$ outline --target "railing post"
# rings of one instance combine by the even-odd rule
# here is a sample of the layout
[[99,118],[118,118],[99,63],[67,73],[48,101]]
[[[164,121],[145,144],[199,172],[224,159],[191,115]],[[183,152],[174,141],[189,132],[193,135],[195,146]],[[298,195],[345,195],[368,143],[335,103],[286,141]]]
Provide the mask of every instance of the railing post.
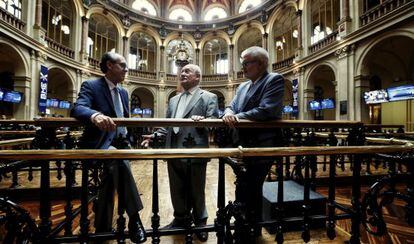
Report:
[[283,158],[280,158],[282,159],[275,161],[277,162],[277,166],[276,171],[277,173],[278,191],[276,209],[275,208],[277,222],[276,223],[276,234],[275,239],[277,242],[279,244],[283,243],[284,239],[283,234],[283,219],[284,215],[283,206],[284,201],[283,196],[284,190],[283,163]]
[[218,244],[223,243],[224,243],[225,233],[225,179],[225,165],[224,160],[223,158],[219,158],[218,175],[218,188],[217,207],[218,209],[216,213],[215,226],[216,230],[217,242]]
[[[152,240],[152,244],[156,244],[160,243],[160,239],[159,228],[160,224],[159,207],[159,201],[158,180],[158,160],[154,158],[153,163],[153,171],[152,202],[152,211],[153,215],[151,218],[151,226],[153,231]],[[154,144],[153,143],[153,148],[159,148],[160,143],[159,142],[159,137],[158,139],[157,134],[156,132],[153,140]]]

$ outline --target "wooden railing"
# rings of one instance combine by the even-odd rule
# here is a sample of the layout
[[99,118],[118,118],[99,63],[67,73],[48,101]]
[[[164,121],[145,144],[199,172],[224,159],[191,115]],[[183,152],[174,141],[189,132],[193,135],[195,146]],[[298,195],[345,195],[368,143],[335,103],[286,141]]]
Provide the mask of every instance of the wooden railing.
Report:
[[227,81],[228,81],[228,74],[220,74],[208,75],[204,75],[203,73],[202,77],[202,81],[209,82]]
[[65,56],[66,56],[72,59],[74,58],[74,51],[71,49],[61,44],[46,36],[45,35],[45,40],[47,43],[48,47],[60,53]]
[[370,9],[365,12],[360,16],[360,20],[361,26],[364,26],[376,20],[381,18],[405,5],[410,2],[414,2],[411,0],[386,0],[382,2],[382,3],[375,7]]
[[[271,226],[276,228],[275,238],[279,243],[283,242],[285,227],[288,223],[302,226],[302,238],[307,243],[311,237],[310,230],[315,221],[326,222],[327,235],[331,239],[335,238],[336,221],[342,219],[350,219],[352,224],[350,243],[360,243],[360,224],[379,236],[387,232],[381,214],[382,208],[375,205],[380,197],[381,187],[387,187],[389,196],[407,203],[408,222],[413,223],[411,210],[414,205],[414,183],[408,180],[406,192],[399,192],[395,187],[397,180],[397,165],[402,164],[405,168],[401,172],[409,177],[413,177],[414,167],[413,161],[414,146],[409,144],[388,146],[364,146],[363,123],[351,121],[283,121],[255,122],[242,120],[235,126],[246,128],[284,128],[286,134],[281,138],[288,147],[250,148],[217,148],[167,149],[72,150],[52,150],[56,135],[55,129],[61,127],[77,127],[83,124],[71,118],[48,118],[27,122],[42,127],[43,133],[39,133],[38,142],[43,146],[39,150],[0,150],[0,160],[9,162],[15,160],[30,161],[41,167],[40,208],[40,223],[36,224],[33,218],[12,202],[0,198],[0,210],[3,216],[2,221],[8,223],[19,223],[13,228],[7,228],[6,231],[19,233],[25,231],[31,234],[24,236],[34,242],[85,242],[89,241],[116,240],[124,241],[130,235],[125,229],[125,221],[123,210],[119,211],[117,232],[91,234],[89,228],[91,179],[98,175],[95,166],[82,160],[126,159],[141,160],[151,159],[153,164],[152,187],[152,209],[151,228],[147,229],[147,234],[156,244],[161,236],[176,234],[186,234],[186,243],[191,243],[193,233],[204,231],[217,233],[217,243],[223,243],[227,240],[234,240],[238,243],[254,243],[254,227],[259,226]],[[172,230],[159,229],[160,223],[158,187],[158,159],[218,158],[217,218],[214,225],[193,228],[190,224],[186,227]],[[257,223],[253,223],[246,217],[243,199],[251,196],[243,195],[246,179],[244,157],[261,157],[272,158],[276,167],[276,184],[279,188],[275,210],[275,218]],[[74,162],[80,162],[82,173],[82,186],[80,214],[80,232],[75,234],[69,231],[62,235],[58,235],[64,224],[66,230],[71,230],[74,211],[72,207],[72,190],[73,172],[63,178],[68,182],[64,191],[68,193],[66,201],[65,222],[53,228],[51,223],[50,168],[50,161],[58,161],[70,168]],[[321,157],[328,159],[326,165],[329,170],[328,183],[329,191],[327,199],[326,211],[320,215],[310,213],[311,203],[309,196],[311,190],[315,188],[315,166]],[[197,122],[187,119],[113,119],[118,126],[137,127],[169,127],[182,126],[205,127],[226,127],[222,120],[210,119]],[[378,160],[382,160],[390,167],[389,174],[375,183],[372,190],[361,195],[361,165],[379,152]],[[336,172],[337,164],[346,160],[352,165],[352,197],[351,206],[341,204],[335,197],[337,176]],[[299,180],[304,189],[300,196],[303,202],[297,210],[298,217],[286,217],[283,186],[285,179],[289,179],[300,174]],[[235,202],[225,203],[226,190],[224,186],[225,164],[230,165],[237,179]],[[318,130],[328,129],[327,141],[319,142],[315,136]],[[295,162],[295,173],[283,170],[290,164],[292,158]],[[335,134],[338,128],[346,128],[341,138],[336,138]],[[9,124],[10,121],[0,120],[0,124]],[[0,167],[0,175],[4,174],[4,168]],[[24,231],[18,226],[28,226]],[[122,207],[122,198],[117,200]],[[187,162],[186,167],[191,167],[191,163]],[[20,124],[25,121],[13,121]],[[337,146],[339,139],[342,146]],[[330,146],[317,146],[321,144]]]
[[15,16],[5,10],[6,9],[0,8],[0,19],[13,26],[18,29],[18,30],[23,31],[25,24],[22,20],[19,19]]
[[272,67],[273,71],[287,67],[293,64],[293,61],[295,57],[296,56],[292,56],[283,60],[272,64]]
[[128,69],[128,75],[131,76],[147,79],[150,79],[155,80],[156,78],[156,73],[154,72],[142,71],[134,69]]
[[310,54],[311,54],[318,51],[327,46],[335,42],[336,42],[337,37],[338,33],[337,29],[336,31],[327,36],[323,39],[312,45],[308,48]]

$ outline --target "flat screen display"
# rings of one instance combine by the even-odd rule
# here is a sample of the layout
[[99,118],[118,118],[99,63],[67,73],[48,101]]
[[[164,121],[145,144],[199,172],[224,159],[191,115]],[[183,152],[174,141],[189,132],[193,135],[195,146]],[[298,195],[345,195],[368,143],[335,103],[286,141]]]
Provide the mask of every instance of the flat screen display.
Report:
[[149,115],[149,117],[152,113],[152,109],[148,108],[143,109],[143,113],[142,111],[143,115]]
[[326,98],[328,99],[323,99],[321,102],[321,109],[333,109],[335,108],[335,104],[333,99],[331,98]]
[[285,114],[289,113],[292,113],[293,111],[293,107],[289,105],[287,105],[283,107],[283,113],[287,113]]
[[60,101],[59,102],[59,108],[62,109],[69,109],[71,104],[69,103],[71,102],[62,100]]
[[139,108],[135,108],[132,110],[132,114],[137,115],[142,115],[142,110]]
[[387,89],[389,101],[396,101],[403,100],[414,99],[414,85],[403,85],[405,86],[401,86],[389,88]]
[[0,90],[0,101],[4,100],[3,99],[4,92],[1,88]]
[[47,103],[46,101],[47,107],[49,107],[58,108],[59,106],[59,101],[58,99],[50,98],[52,99],[47,99]]
[[380,89],[382,90],[376,90],[365,92],[364,93],[364,97],[366,104],[374,104],[388,102],[388,94],[386,90],[384,89]]
[[320,110],[321,108],[321,103],[319,101],[313,100],[309,102],[309,110]]
[[22,93],[14,91],[4,91],[3,98],[2,100],[6,102],[16,103],[20,103],[22,99]]

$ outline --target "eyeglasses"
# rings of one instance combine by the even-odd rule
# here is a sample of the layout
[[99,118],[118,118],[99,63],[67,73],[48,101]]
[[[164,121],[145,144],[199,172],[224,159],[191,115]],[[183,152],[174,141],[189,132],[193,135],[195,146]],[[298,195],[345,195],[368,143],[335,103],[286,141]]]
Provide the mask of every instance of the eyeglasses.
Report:
[[114,64],[118,64],[123,70],[128,69],[128,67],[126,63],[122,62],[123,63],[118,62],[114,62]]
[[258,60],[253,60],[251,61],[244,61],[240,64],[244,67],[245,67],[253,63],[256,63],[257,61]]

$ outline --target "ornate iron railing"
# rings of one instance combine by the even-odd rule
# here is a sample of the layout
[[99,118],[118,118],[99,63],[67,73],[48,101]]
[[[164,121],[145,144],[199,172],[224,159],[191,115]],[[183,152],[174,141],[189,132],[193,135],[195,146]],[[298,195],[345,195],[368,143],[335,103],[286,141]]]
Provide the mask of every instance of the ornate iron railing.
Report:
[[412,0],[384,0],[386,1],[382,1],[382,3],[364,12],[360,17],[361,23],[360,21],[362,27],[376,20],[381,18],[398,9],[410,2],[412,2]]

